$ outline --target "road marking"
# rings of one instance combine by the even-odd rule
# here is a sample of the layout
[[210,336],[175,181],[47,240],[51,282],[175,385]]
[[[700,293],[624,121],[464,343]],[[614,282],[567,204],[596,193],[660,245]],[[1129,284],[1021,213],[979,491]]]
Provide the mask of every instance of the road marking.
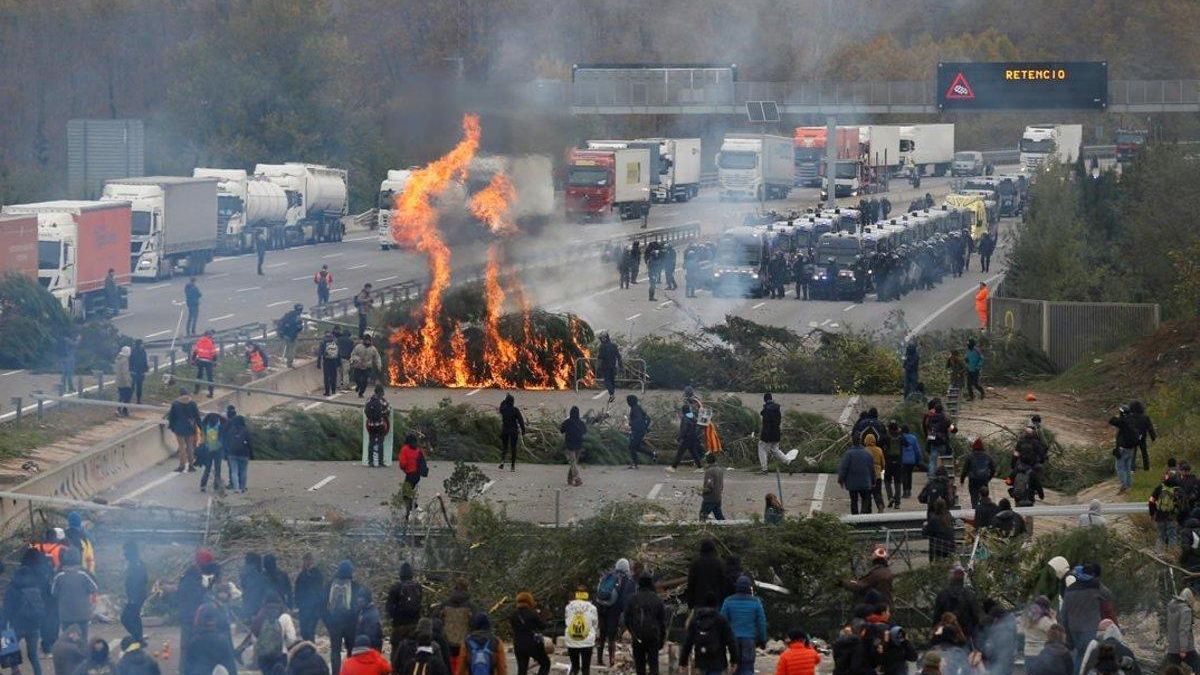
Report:
[[482,388],[476,388],[466,394],[466,396],[473,396],[480,392]]
[[373,240],[377,240],[379,236],[375,235],[375,236],[360,237],[354,238],[343,238],[343,242],[349,243],[365,241]]
[[169,328],[165,330],[159,331],[151,334],[145,335],[143,339],[149,339],[160,336],[169,334],[172,332]]
[[759,303],[752,306],[752,309],[758,309],[762,307],[767,304],[765,301]]
[[819,325],[823,327],[831,323],[832,320],[831,319],[827,319]]
[[656,499],[663,487],[663,483],[656,483],[651,489],[647,495],[647,500],[652,500]]
[[309,277],[307,276],[300,276],[302,277],[298,277],[290,279],[292,281],[300,281],[309,279]]
[[266,268],[275,268],[285,266],[289,264],[288,262],[281,262],[277,263],[274,263],[265,265]]
[[230,272],[225,272],[212,275],[207,275],[206,278],[211,279],[221,278],[225,277],[230,276]]
[[336,475],[329,475],[319,481],[310,487],[309,486],[308,491],[316,491],[320,489],[331,482],[336,478]]
[[236,315],[231,313],[232,314],[227,314],[209,319],[209,323],[225,320],[233,317]]
[[852,304],[846,307],[841,311],[846,312],[853,310],[857,305]]
[[370,263],[364,263],[356,265],[352,266],[349,266],[344,269],[349,270],[359,269],[367,267]]
[[849,421],[854,409],[858,404],[860,400],[860,396],[858,395],[851,396],[839,417],[838,422],[839,425],[844,427],[849,425]]
[[839,324],[835,322],[836,323],[831,323],[829,327],[835,329],[839,327]]
[[376,279],[376,283],[381,283],[399,278],[399,275],[392,275],[380,279]]
[[592,399],[595,400],[600,398],[607,393],[603,390],[599,392],[594,396],[593,395]]
[[[922,331],[932,322],[952,306],[964,300],[978,292],[978,286],[970,288],[940,308],[936,310],[920,322],[907,334],[906,339],[913,337]],[[989,288],[993,286],[995,281],[1002,277],[1003,273],[994,275],[986,280]]]
[[825,491],[828,482],[829,474],[819,474],[814,490],[812,499],[809,510],[809,515],[822,510]]
[[330,293],[347,291],[349,289],[346,287],[343,287],[339,288],[331,289]]
[[126,312],[110,319],[110,321],[119,321],[124,320],[130,318],[136,314],[133,312]]
[[170,286],[170,283],[161,283],[148,286],[143,289],[144,290],[149,291],[158,289]]
[[22,373],[26,371],[22,369],[17,369],[19,370],[14,370],[3,373],[0,373],[0,377],[4,377],[7,376]]
[[637,313],[633,315],[625,318],[626,321],[632,321],[638,318],[643,314],[641,313]]
[[144,493],[180,476],[183,472],[171,472],[154,480],[147,484],[117,499],[116,503],[132,500]]
[[294,302],[291,300],[282,300],[266,305],[266,307],[270,308]]
[[672,304],[673,304],[673,300],[668,300],[659,304],[659,308],[663,308]]
[[345,252],[340,252],[336,253],[327,254],[320,257],[323,259],[328,259],[343,256]]
[[235,290],[235,293],[239,293],[251,291],[256,290],[261,290],[261,286],[256,286],[254,287],[248,287]]

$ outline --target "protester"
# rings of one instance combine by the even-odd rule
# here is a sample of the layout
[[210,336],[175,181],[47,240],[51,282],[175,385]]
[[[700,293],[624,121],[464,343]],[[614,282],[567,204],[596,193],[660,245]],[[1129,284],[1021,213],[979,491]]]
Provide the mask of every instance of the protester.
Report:
[[900,434],[902,449],[901,459],[903,498],[911,498],[912,488],[912,476],[917,466],[921,464],[921,449],[917,436],[911,432],[907,425],[901,425]]
[[725,468],[717,464],[717,453],[709,453],[706,458],[707,467],[704,474],[701,491],[701,505],[699,519],[702,523],[710,514],[718,521],[725,520],[722,508]]
[[385,396],[385,391],[382,385],[377,384],[372,396],[364,406],[365,427],[367,432],[368,438],[367,456],[369,468],[384,467],[385,444],[392,425],[392,414],[390,405]]
[[120,620],[128,635],[140,642],[144,637],[141,616],[141,610],[149,594],[149,579],[147,570],[141,558],[136,541],[128,540],[123,545],[124,557],[126,561],[126,569],[124,577],[124,586],[126,601],[121,613]]
[[1093,499],[1089,501],[1087,512],[1079,515],[1077,524],[1081,527],[1106,527],[1107,521],[1102,514],[1102,507],[1101,502],[1097,499]]
[[143,386],[146,374],[149,370],[148,356],[142,339],[135,339],[129,357],[129,365],[134,398],[134,403],[142,404]]
[[336,395],[338,386],[338,374],[341,361],[337,337],[333,331],[327,331],[316,348],[315,353],[317,368],[322,372],[323,390],[323,395],[328,398]]
[[906,400],[916,392],[919,380],[920,358],[915,340],[910,341],[906,344],[903,365],[903,371],[904,375],[903,386],[903,396]]
[[630,456],[630,463],[629,468],[638,469],[638,454],[648,455],[652,464],[657,462],[657,457],[655,452],[645,449],[645,437],[651,426],[651,418],[640,404],[637,395],[629,394],[626,398],[629,409],[628,421],[630,430],[628,447]]
[[943,558],[948,558],[954,555],[956,546],[956,541],[953,523],[946,502],[940,498],[935,500],[927,514],[927,518],[923,526],[922,530],[928,541],[928,553],[930,562]]
[[304,325],[301,316],[303,309],[303,305],[297,303],[276,322],[277,333],[284,342],[284,357],[288,368],[293,368],[296,351],[296,345],[299,335],[303,330]]
[[[288,654],[287,675],[330,675],[329,666],[325,660],[320,655],[315,644],[310,640],[303,639],[288,647]],[[427,675],[435,675],[431,670]],[[443,671],[440,675],[447,675]]]
[[[407,669],[402,671],[403,675],[450,675],[444,662],[435,652],[435,646],[432,636],[427,633],[421,633],[418,638],[414,659]],[[548,670],[548,658],[547,660],[547,672]]]
[[354,645],[349,657],[342,665],[339,671],[340,675],[388,675],[392,670],[390,664],[377,649],[372,646],[367,636],[359,634],[354,641]]
[[[202,419],[200,427],[200,434],[201,442],[195,450],[196,463],[204,467],[200,481],[200,492],[206,492],[210,474],[214,477],[214,489],[219,494],[224,494],[224,488],[221,477],[222,467],[228,456],[223,442],[227,435],[226,427],[228,422],[218,413],[212,412],[205,415]],[[233,480],[232,471],[229,479]]]
[[[724,673],[730,664],[737,666],[739,655],[739,650],[730,625],[723,615],[711,607],[703,607],[697,610],[691,621],[687,624],[684,641],[680,649],[679,663],[682,668],[687,669],[691,657],[694,651],[696,671],[704,675],[712,675]],[[713,595],[710,600],[715,604],[717,598]]]
[[369,315],[373,308],[374,302],[372,295],[372,283],[366,283],[358,294],[355,295],[353,302],[356,309],[358,321],[358,333],[360,337],[366,334],[368,319]]
[[330,637],[331,668],[332,672],[341,672],[343,652],[350,654],[356,644],[358,616],[361,596],[370,592],[354,580],[354,565],[348,560],[342,560],[338,565],[334,576],[324,594],[326,599],[324,621]]
[[1082,564],[1077,566],[1070,572],[1076,580],[1063,591],[1059,620],[1066,633],[1069,645],[1074,651],[1077,668],[1082,662],[1086,651],[1102,620],[1110,620],[1114,617],[1111,595],[1100,579],[1100,567],[1094,564]]
[[[1138,444],[1143,462],[1143,470],[1149,471],[1148,441],[1156,441],[1157,437],[1155,428],[1143,405],[1140,401],[1134,400],[1129,403],[1129,415],[1131,423],[1138,436]],[[1132,464],[1131,468],[1136,468],[1136,459]]]
[[878,444],[878,439],[876,434],[867,432],[862,436],[864,447],[872,457],[873,467],[873,474],[871,492],[877,511],[882,513],[884,509],[883,490],[883,473],[886,463],[884,452]]
[[789,466],[799,452],[795,450],[785,454],[780,450],[782,413],[779,404],[773,401],[772,394],[768,392],[763,395],[764,404],[760,413],[761,421],[761,427],[757,450],[761,473],[768,473],[768,459],[773,456],[780,465]]
[[1166,609],[1166,659],[1168,663],[1177,664],[1186,663],[1193,673],[1200,672],[1200,659],[1197,655],[1194,635],[1193,618],[1196,599],[1191,588],[1185,587],[1168,602]]
[[177,620],[180,627],[180,664],[187,664],[187,653],[195,627],[198,610],[205,602],[210,588],[220,581],[221,568],[214,560],[212,552],[202,547],[195,552],[193,562],[178,581],[176,594]]
[[729,622],[738,648],[736,660],[737,665],[736,675],[753,675],[756,652],[756,647],[764,647],[767,639],[766,615],[761,600],[752,594],[752,583],[749,577],[743,576],[737,580],[736,593],[725,600],[719,613]]
[[115,668],[115,675],[161,675],[161,670],[156,660],[145,651],[142,641],[126,635],[120,642],[120,647],[122,655]]
[[773,494],[767,494],[765,497],[765,502],[763,518],[764,523],[771,525],[777,525],[782,523],[786,516],[784,507],[779,497]]
[[356,638],[367,637],[369,646],[378,651],[382,652],[383,646],[383,639],[382,618],[378,607],[374,602],[372,594],[368,590],[358,597],[356,604],[357,619],[355,629]]
[[1034,656],[1030,657],[1027,649],[1025,666],[1027,675],[1077,675],[1072,655],[1065,643],[1065,634],[1062,628],[1056,624],[1047,629],[1045,646]]
[[980,498],[980,493],[996,475],[997,469],[995,461],[986,451],[982,437],[976,437],[972,443],[970,452],[964,461],[960,476],[960,485],[969,481],[968,489],[972,508],[977,508]]
[[186,388],[180,388],[179,397],[173,401],[166,416],[168,429],[176,436],[178,449],[179,465],[175,472],[194,471],[194,452],[196,445],[196,431],[201,421],[201,417],[199,409]]
[[965,586],[965,570],[961,565],[955,564],[950,571],[947,586],[940,591],[935,598],[933,615],[939,617],[951,612],[967,638],[973,637],[977,628],[981,622],[982,612],[979,602],[971,589]]
[[333,282],[333,275],[328,269],[328,265],[323,264],[320,270],[314,274],[313,280],[316,287],[317,295],[317,304],[320,305],[328,303],[330,299],[330,292]]
[[436,617],[440,620],[450,656],[450,672],[459,673],[459,656],[463,642],[470,631],[471,619],[478,611],[469,594],[467,579],[459,577],[455,580],[451,592],[436,613]]
[[504,464],[504,459],[506,455],[510,457],[510,470],[515,472],[518,436],[526,432],[525,420],[519,408],[515,407],[515,400],[511,393],[506,395],[499,407],[499,412],[501,419],[501,431],[500,435],[501,447],[501,461],[499,467],[502,471]]
[[[507,664],[503,642],[492,633],[490,620],[487,614],[480,612],[471,619],[470,632],[465,639],[459,654],[456,675],[507,675]],[[588,675],[586,667],[582,675]]]
[[81,636],[78,626],[68,626],[60,635],[51,652],[53,668],[55,675],[72,675],[87,658],[84,642]]
[[676,470],[683,458],[686,451],[699,471],[701,467],[700,431],[698,421],[699,406],[696,400],[688,397],[683,404],[680,414],[680,423],[677,438],[679,444],[671,469]]
[[229,458],[230,474],[229,488],[244,494],[247,490],[248,466],[253,456],[252,439],[244,417],[238,414],[235,406],[229,405],[226,409],[226,417],[227,421],[223,443]]
[[532,659],[538,666],[537,675],[548,675],[551,665],[549,657],[546,653],[543,634],[546,628],[545,623],[536,611],[536,603],[532,594],[524,590],[516,595],[516,608],[510,618],[513,638],[512,644],[517,668],[517,675],[527,675],[529,662]]
[[[346,374],[350,357],[357,346],[349,331],[335,326],[334,333],[338,348],[338,387],[343,390],[351,388],[347,382]],[[360,337],[360,345],[363,338],[370,338],[369,334]],[[359,394],[360,399],[363,396]]]
[[186,331],[186,335],[190,337],[196,335],[200,303],[203,294],[197,286],[195,277],[190,277],[188,283],[184,286],[185,303],[187,311]]
[[774,675],[815,675],[817,666],[822,662],[821,655],[813,646],[807,634],[801,629],[791,629],[788,634],[788,647],[779,657]]
[[578,406],[571,406],[568,418],[560,424],[559,429],[564,438],[564,451],[568,464],[567,485],[572,486],[581,486],[582,482],[579,471],[579,462],[585,436],[588,428],[581,418]]
[[1106,618],[1099,623],[1092,639],[1087,643],[1078,666],[1078,672],[1088,675],[1092,673],[1124,673],[1124,675],[1143,675],[1134,653],[1124,642],[1122,632],[1114,620]]
[[301,570],[295,579],[295,600],[298,611],[300,638],[311,643],[315,640],[317,625],[325,610],[326,602],[324,574],[315,564],[313,554],[307,551],[302,555]]
[[885,442],[881,445],[884,457],[884,489],[889,506],[896,509],[900,509],[903,493],[903,481],[904,475],[903,460],[904,444],[901,430],[898,421],[892,419],[887,425]]
[[39,636],[47,604],[48,585],[43,570],[46,558],[37,548],[26,548],[22,554],[20,564],[14,572],[4,594],[3,614],[8,625],[14,632],[18,641],[24,641],[26,654],[35,675],[41,675],[41,669],[38,653]]
[[635,591],[636,584],[633,580],[629,561],[623,558],[616,561],[614,568],[599,580],[593,600],[599,611],[599,634],[596,640],[596,665],[604,666],[604,646],[608,646],[608,662],[611,667],[615,655],[615,649],[621,633],[621,616]]
[[391,625],[391,641],[394,646],[402,639],[409,637],[415,629],[417,623],[421,617],[423,590],[419,582],[415,581],[412,566],[409,562],[403,561],[399,569],[399,580],[388,589],[386,605],[387,614]]
[[[132,351],[129,346],[122,346],[118,352],[114,362],[114,371],[115,383],[118,393],[118,402],[123,403],[131,403],[133,395],[133,382],[130,361]],[[117,417],[129,417],[129,408],[122,406],[117,408]]]
[[1119,487],[1118,495],[1125,494],[1132,487],[1132,471],[1135,449],[1139,443],[1139,434],[1130,415],[1130,410],[1127,406],[1121,405],[1117,416],[1109,418],[1109,424],[1116,428],[1115,446],[1113,450]]
[[598,613],[595,605],[588,601],[588,592],[584,586],[578,586],[574,598],[566,605],[564,619],[564,641],[571,663],[570,675],[588,675],[599,629],[598,620]]
[[978,497],[978,503],[975,505],[972,523],[977,530],[993,526],[994,517],[998,510],[998,505],[990,499],[990,489],[986,486],[979,488]]
[[840,461],[838,471],[838,485],[849,492],[851,514],[865,513],[871,514],[871,496],[875,473],[875,461],[870,452],[859,443],[857,438],[852,438],[851,445],[845,452]]
[[[1155,488],[1148,501],[1149,514],[1154,522],[1158,533],[1159,546],[1163,548],[1172,547],[1178,544],[1178,519],[1181,514],[1182,499],[1180,481],[1177,475],[1171,471],[1169,463],[1167,471],[1160,482]],[[1173,457],[1168,462],[1175,462]]]
[[968,340],[965,358],[967,399],[974,400],[974,394],[977,390],[981,400],[985,398],[985,391],[980,383],[980,379],[984,362],[984,358],[974,338]]
[[211,675],[216,667],[221,666],[231,675],[237,675],[236,655],[230,638],[228,621],[220,615],[220,610],[213,606],[206,604],[197,611],[194,628],[186,649],[186,658],[181,654],[181,675]]
[[[665,607],[654,586],[654,582],[651,576],[644,574],[638,578],[638,589],[629,601],[623,618],[624,624],[630,635],[636,675],[659,675],[659,662],[658,655],[667,637],[667,620]],[[716,593],[709,584],[702,586],[697,584],[694,591],[704,593],[703,602],[716,598]],[[708,606],[698,599],[693,606],[691,596],[693,592],[692,576],[690,573],[687,593],[689,597],[689,606],[695,607]],[[705,546],[702,542],[701,550],[703,558]],[[712,541],[706,540],[710,547]],[[716,559],[715,552],[711,558]]]
[[619,349],[611,340],[608,332],[602,332],[599,337],[598,359],[600,375],[608,395],[608,403],[613,403],[615,396],[615,379],[622,363],[622,359]]
[[873,548],[871,566],[868,572],[861,577],[844,582],[845,586],[854,593],[856,602],[860,604],[866,602],[868,594],[872,592],[878,594],[881,602],[890,607],[892,603],[892,597],[894,573],[889,564],[889,555],[885,545],[879,544]]
[[[90,641],[87,660],[83,662],[75,672],[75,675],[114,675],[115,669],[110,657],[109,647],[106,641],[100,638]],[[35,674],[40,672],[40,665],[34,665]]]
[[690,610],[706,605],[707,594],[711,591],[717,599],[724,596],[725,572],[724,566],[716,553],[716,544],[710,539],[704,539],[700,544],[698,556],[693,559],[689,567],[685,598]]
[[89,625],[92,614],[92,596],[99,593],[99,588],[94,579],[82,568],[81,551],[71,547],[62,554],[63,569],[55,576],[51,586],[51,593],[57,604],[60,625],[64,628],[71,625],[79,625],[81,640],[88,641]]
[[406,508],[405,515],[406,520],[417,504],[417,488],[422,478],[428,475],[428,466],[425,455],[419,446],[416,434],[408,433],[400,451],[399,467],[404,476],[401,491]]
[[297,641],[296,628],[280,595],[272,589],[267,594],[262,606],[250,622],[250,632],[254,639],[254,660],[260,672],[266,675],[285,668],[287,656],[286,647]]
[[349,366],[356,393],[359,398],[363,398],[370,379],[378,376],[382,369],[382,359],[380,353],[373,343],[373,338],[369,335],[363,335],[359,344],[355,345],[349,356]]

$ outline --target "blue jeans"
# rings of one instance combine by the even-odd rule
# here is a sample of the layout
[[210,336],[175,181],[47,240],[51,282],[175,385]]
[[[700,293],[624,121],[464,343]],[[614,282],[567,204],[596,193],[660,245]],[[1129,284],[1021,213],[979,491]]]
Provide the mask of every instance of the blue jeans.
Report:
[[243,490],[247,489],[247,477],[249,458],[245,457],[229,457],[230,469],[230,481],[233,489],[238,490]]
[[752,639],[739,638],[736,640],[739,654],[739,662],[735,671],[734,675],[754,675],[754,665],[756,654],[756,642]]
[[1118,448],[1118,455],[1115,460],[1116,471],[1119,483],[1122,488],[1127,489],[1131,487],[1132,481],[1132,464],[1134,456],[1134,448]]

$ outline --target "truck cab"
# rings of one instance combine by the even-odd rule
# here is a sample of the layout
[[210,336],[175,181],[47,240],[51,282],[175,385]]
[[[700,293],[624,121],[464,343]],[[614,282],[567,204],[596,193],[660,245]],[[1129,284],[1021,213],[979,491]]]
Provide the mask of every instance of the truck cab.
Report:
[[38,216],[38,282],[57,299],[64,308],[71,310],[75,294],[75,278],[77,250],[77,226],[73,217],[66,213],[45,213]]
[[569,156],[567,183],[564,193],[567,214],[584,219],[600,219],[615,209],[623,221],[647,217],[650,209],[651,164],[649,151],[644,148],[618,148],[603,150],[572,150]]
[[136,279],[157,279],[169,275],[165,268],[169,265],[159,247],[165,201],[165,194],[161,186],[151,185],[106,184],[103,189],[101,200],[121,200],[131,202],[131,239],[130,250],[132,275]]
[[377,200],[377,228],[380,246],[381,250],[386,251],[397,245],[391,231],[391,221],[396,198],[402,193],[412,174],[412,168],[403,170],[388,170],[386,178],[381,182]]
[[794,185],[795,159],[794,144],[791,138],[761,134],[727,134],[724,139],[721,149],[716,158],[720,199],[745,198],[760,200],[785,199]]
[[1114,141],[1117,164],[1125,165],[1131,162],[1136,155],[1144,148],[1148,134],[1147,130],[1131,129],[1117,129]]
[[977,151],[959,151],[954,154],[952,169],[952,176],[979,176],[985,174],[985,164],[982,153]]

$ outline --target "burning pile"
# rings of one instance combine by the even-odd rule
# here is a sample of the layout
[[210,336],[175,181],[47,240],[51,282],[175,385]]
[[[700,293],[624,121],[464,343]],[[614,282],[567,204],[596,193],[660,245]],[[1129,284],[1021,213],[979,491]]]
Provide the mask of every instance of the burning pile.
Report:
[[[390,380],[396,386],[493,387],[535,389],[565,389],[572,385],[576,359],[589,357],[590,327],[573,316],[553,315],[533,309],[513,269],[506,262],[506,241],[519,232],[509,210],[517,195],[511,180],[501,172],[494,175],[488,186],[470,198],[469,209],[495,237],[488,250],[483,289],[485,304],[482,326],[461,326],[462,317],[448,316],[442,302],[451,277],[451,252],[438,227],[438,213],[433,204],[453,183],[465,181],[470,163],[478,149],[481,130],[477,116],[465,115],[463,122],[463,137],[449,153],[413,173],[403,192],[397,196],[391,227],[395,240],[426,254],[430,279],[426,294],[407,325],[398,326],[391,335]],[[516,314],[503,314],[509,296],[520,312]]]

